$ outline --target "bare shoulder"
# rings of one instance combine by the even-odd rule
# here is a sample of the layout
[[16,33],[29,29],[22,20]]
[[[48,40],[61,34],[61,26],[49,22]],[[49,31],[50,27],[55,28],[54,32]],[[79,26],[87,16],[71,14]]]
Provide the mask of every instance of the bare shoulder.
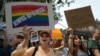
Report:
[[99,50],[97,49],[92,49],[92,53],[93,52],[95,56],[99,56],[100,54]]
[[18,55],[16,51],[16,50],[12,52],[11,55],[12,56],[17,56]]
[[31,47],[25,51],[24,56],[32,56],[32,55],[34,51],[34,48],[36,47]]
[[34,51],[34,48],[36,47],[30,47],[29,50],[28,48],[26,52],[30,52]]

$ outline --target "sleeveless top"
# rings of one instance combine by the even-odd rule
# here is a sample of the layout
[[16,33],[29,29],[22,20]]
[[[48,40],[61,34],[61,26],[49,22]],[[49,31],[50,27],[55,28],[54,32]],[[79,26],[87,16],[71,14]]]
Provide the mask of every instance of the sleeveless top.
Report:
[[87,56],[89,55],[85,52],[83,52],[79,50],[78,49],[77,56]]
[[39,47],[35,55],[36,56],[54,56],[54,52],[53,49],[49,49],[51,50],[47,53],[46,53]]

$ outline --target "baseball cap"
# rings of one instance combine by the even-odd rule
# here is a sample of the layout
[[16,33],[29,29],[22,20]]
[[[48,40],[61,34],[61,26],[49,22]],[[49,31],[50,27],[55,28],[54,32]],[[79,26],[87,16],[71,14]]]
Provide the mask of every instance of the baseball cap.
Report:
[[43,34],[47,34],[47,36],[50,36],[50,32],[46,30],[42,30],[39,32],[39,36],[42,36]]
[[20,39],[24,39],[24,37],[23,33],[16,33],[17,38]]

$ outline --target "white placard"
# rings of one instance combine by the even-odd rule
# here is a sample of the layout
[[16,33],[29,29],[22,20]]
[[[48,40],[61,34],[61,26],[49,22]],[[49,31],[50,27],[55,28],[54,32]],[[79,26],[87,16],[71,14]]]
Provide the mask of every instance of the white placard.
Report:
[[6,20],[7,27],[8,33],[15,33],[22,32],[22,27],[26,25],[29,26],[31,26],[34,30],[38,30],[53,29],[54,27],[54,21],[53,12],[52,5],[50,4],[41,3],[33,2],[15,2],[11,3],[6,3],[5,6]]
[[31,32],[31,37],[30,42],[35,42],[39,41],[38,34],[38,32]]

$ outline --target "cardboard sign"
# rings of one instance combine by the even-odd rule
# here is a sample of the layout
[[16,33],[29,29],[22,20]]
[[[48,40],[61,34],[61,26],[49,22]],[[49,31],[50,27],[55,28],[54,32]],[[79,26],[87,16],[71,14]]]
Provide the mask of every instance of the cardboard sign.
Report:
[[63,39],[63,37],[62,33],[60,29],[53,29],[51,33],[51,38],[54,39],[58,39],[56,40],[60,39]]
[[78,28],[82,28],[90,26],[95,25],[95,21],[92,13],[91,8],[90,6],[85,6],[87,7],[84,7],[76,9],[65,11],[64,11],[66,19],[67,19],[68,26],[73,28],[74,29]]
[[50,29],[54,28],[54,23],[53,12],[52,5],[50,4],[41,3],[31,2],[15,2],[11,3],[6,3],[5,6],[6,18],[7,28],[10,34],[11,33],[13,32],[16,33],[21,31],[23,26],[27,25],[28,26],[32,26],[34,30],[37,30]]

